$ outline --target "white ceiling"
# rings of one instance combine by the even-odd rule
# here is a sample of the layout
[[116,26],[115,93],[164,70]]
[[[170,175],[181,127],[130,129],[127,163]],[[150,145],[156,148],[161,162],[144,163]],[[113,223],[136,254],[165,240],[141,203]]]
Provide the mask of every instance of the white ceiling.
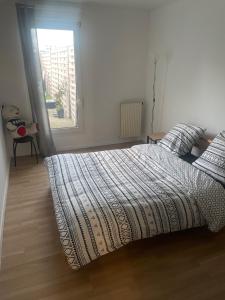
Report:
[[[139,8],[152,9],[158,6],[175,1],[173,0],[39,0],[42,2],[58,2],[83,3],[92,3],[109,5],[124,6],[135,7]],[[38,2],[38,0],[0,0],[0,3],[15,2]]]
[[[90,3],[107,4],[111,5],[130,6],[144,8],[151,9],[163,4],[169,3],[170,2],[174,0],[67,0],[67,1],[71,2],[82,3]],[[62,1],[66,1],[66,0],[60,0]]]

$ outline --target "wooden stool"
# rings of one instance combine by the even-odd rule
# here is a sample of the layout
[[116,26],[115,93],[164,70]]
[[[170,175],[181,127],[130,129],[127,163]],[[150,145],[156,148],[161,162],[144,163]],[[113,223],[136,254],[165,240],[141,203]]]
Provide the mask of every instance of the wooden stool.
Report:
[[31,157],[33,154],[33,148],[34,148],[36,159],[37,164],[38,162],[38,155],[36,147],[34,142],[34,138],[31,136],[24,136],[26,137],[18,138],[14,138],[13,141],[13,147],[14,163],[15,167],[16,165],[16,155],[17,145],[22,143],[26,143],[30,142],[31,148]]

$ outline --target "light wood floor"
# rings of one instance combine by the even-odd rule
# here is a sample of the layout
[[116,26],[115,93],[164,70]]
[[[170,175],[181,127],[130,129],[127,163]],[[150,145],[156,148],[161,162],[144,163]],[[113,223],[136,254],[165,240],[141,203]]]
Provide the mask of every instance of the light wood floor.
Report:
[[4,233],[2,268],[0,275],[0,299],[23,300],[61,300],[72,299],[81,300],[85,299],[102,300],[132,300],[137,299],[162,300],[219,300],[225,299],[225,230],[217,234],[213,234],[204,229],[192,230],[158,237],[133,243],[115,252],[105,256],[90,264],[79,271],[72,271],[65,261],[57,231],[47,173],[41,161],[38,165],[29,157],[19,159],[17,168],[12,167],[6,213]]

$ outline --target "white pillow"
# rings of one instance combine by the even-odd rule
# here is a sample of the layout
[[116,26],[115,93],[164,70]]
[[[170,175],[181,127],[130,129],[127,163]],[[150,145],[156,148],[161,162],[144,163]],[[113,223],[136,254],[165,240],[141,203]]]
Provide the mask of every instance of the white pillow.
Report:
[[218,180],[222,183],[225,184],[225,131],[223,131],[215,137],[215,138],[212,142],[199,158],[192,165],[203,171],[214,178],[214,179]]
[[178,124],[168,132],[164,138],[158,143],[158,145],[175,154],[179,156],[182,156],[190,152],[193,146],[197,143],[200,138],[204,136],[205,132],[205,130],[199,127],[192,125],[180,123],[181,124]]

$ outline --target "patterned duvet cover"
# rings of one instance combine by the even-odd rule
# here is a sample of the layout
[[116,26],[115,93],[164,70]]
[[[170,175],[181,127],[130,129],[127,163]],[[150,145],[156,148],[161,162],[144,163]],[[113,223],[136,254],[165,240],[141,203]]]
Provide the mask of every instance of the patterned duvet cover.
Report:
[[48,170],[58,228],[62,245],[70,266],[74,269],[78,269],[101,256],[113,251],[133,241],[150,237],[161,234],[207,225],[211,231],[219,231],[225,224],[225,190],[220,184],[201,171],[172,154],[156,145],[140,145],[129,149],[105,151],[80,154],[65,154],[52,156],[45,159]]

